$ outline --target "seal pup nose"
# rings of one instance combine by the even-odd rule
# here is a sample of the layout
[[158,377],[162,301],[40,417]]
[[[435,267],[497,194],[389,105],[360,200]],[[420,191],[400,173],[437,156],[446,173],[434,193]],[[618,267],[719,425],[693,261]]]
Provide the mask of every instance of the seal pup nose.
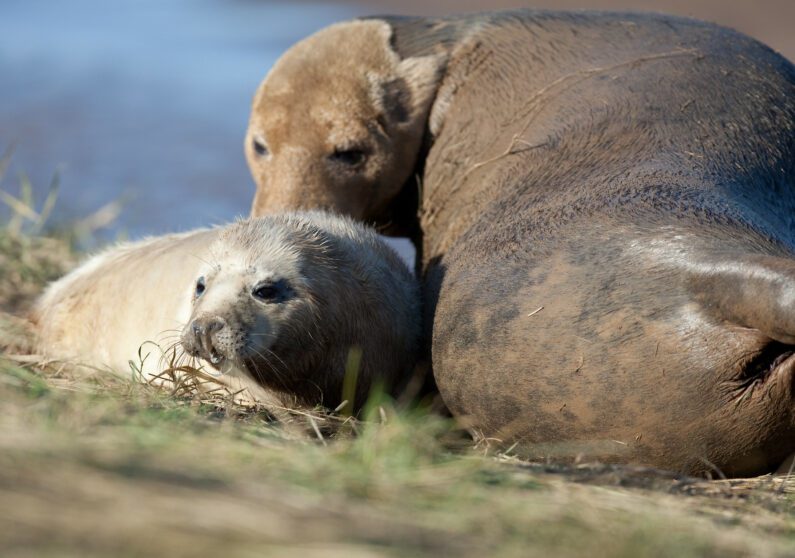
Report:
[[226,326],[225,321],[219,317],[211,316],[213,317],[203,317],[195,319],[191,324],[191,331],[193,335],[192,343],[194,352],[204,359],[214,364],[218,364],[224,360],[224,356],[218,351],[214,341],[214,335]]

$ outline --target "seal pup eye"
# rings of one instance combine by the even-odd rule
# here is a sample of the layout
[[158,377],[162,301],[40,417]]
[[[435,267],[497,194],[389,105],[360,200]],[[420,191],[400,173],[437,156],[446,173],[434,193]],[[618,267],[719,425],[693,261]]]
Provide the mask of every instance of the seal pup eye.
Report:
[[349,166],[353,167],[361,165],[367,159],[367,153],[361,149],[336,149],[329,157],[330,160]]
[[257,155],[262,156],[268,155],[269,151],[265,143],[261,139],[257,138],[252,138],[252,146],[254,150]]
[[195,297],[197,298],[201,296],[205,291],[206,289],[205,279],[203,276],[199,277],[196,283],[195,290]]
[[264,285],[257,288],[253,293],[255,297],[264,300],[272,300],[276,299],[278,295],[278,291],[274,285]]
[[283,301],[290,297],[291,290],[286,281],[282,280],[270,281],[259,284],[252,291],[252,296],[261,301],[274,303]]

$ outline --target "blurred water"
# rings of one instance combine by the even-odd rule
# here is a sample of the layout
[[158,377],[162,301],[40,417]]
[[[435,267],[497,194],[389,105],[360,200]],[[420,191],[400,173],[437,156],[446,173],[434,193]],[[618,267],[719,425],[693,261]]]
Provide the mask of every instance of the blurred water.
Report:
[[17,145],[10,172],[0,187],[15,194],[17,187],[16,172],[28,173],[41,196],[57,167],[61,175],[61,192],[54,219],[62,221],[85,216],[110,201],[123,197],[129,200],[111,232],[125,231],[134,237],[223,222],[247,213],[254,187],[245,164],[241,147],[252,93],[273,62],[291,44],[323,26],[359,14],[352,7],[340,5],[242,0],[1,0],[0,5],[0,151],[13,142]]

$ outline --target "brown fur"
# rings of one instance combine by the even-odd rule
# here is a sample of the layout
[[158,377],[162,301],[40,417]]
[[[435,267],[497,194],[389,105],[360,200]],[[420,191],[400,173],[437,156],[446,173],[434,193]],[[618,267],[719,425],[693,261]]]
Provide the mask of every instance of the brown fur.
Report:
[[[522,11],[446,19],[384,18],[393,32],[381,45],[404,61],[435,56],[443,68],[423,132],[425,144],[413,168],[422,174],[417,240],[424,275],[428,323],[432,323],[432,362],[441,394],[455,415],[465,415],[488,436],[520,443],[531,455],[586,455],[614,461],[637,461],[694,473],[742,475],[770,471],[795,448],[795,121],[795,70],[789,62],[746,36],[712,25],[668,16]],[[306,73],[330,105],[338,89],[363,82],[367,61],[347,71],[331,67],[326,58],[358,40],[360,23],[336,25],[334,35],[319,34],[288,51],[263,84]],[[318,200],[363,219],[380,220],[381,212],[349,209],[365,195],[339,179],[303,181],[300,168],[285,166],[277,183],[254,170],[259,189],[288,190],[293,200]],[[252,121],[271,110],[307,114],[317,100],[317,92],[256,106]],[[411,187],[401,174],[382,192],[393,192],[391,220],[411,223],[414,216],[403,201]],[[294,132],[292,148],[326,137],[321,127],[284,121]],[[338,122],[371,105],[363,98],[331,108]],[[252,212],[270,210],[269,200],[259,193]],[[380,47],[377,41],[367,40],[368,56]]]
[[[362,220],[374,215],[396,232],[401,224],[388,221],[393,212],[391,205],[405,181],[411,178],[436,81],[441,70],[439,57],[428,56],[401,61],[395,53],[384,47],[389,42],[390,26],[380,21],[362,21],[327,28],[293,48],[291,59],[278,62],[255,96],[245,146],[246,156],[258,186],[253,208],[254,214],[300,208],[333,208]],[[359,151],[364,159],[356,164],[347,164],[334,154]],[[322,45],[329,42],[345,44],[345,54],[324,49]],[[354,74],[359,79],[337,81],[335,77]],[[256,153],[255,142],[266,148],[268,153]],[[303,64],[303,60],[312,60],[310,68]],[[301,103],[290,102],[297,98],[303,99]]]

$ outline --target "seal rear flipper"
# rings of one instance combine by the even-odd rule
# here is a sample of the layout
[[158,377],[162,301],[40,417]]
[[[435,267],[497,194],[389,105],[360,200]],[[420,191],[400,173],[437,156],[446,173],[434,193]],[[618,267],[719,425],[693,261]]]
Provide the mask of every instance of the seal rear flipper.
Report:
[[795,259],[762,255],[742,255],[735,258],[710,262],[700,262],[687,276],[687,284],[697,301],[707,313],[718,319],[758,330],[771,339],[789,345],[795,345]]

